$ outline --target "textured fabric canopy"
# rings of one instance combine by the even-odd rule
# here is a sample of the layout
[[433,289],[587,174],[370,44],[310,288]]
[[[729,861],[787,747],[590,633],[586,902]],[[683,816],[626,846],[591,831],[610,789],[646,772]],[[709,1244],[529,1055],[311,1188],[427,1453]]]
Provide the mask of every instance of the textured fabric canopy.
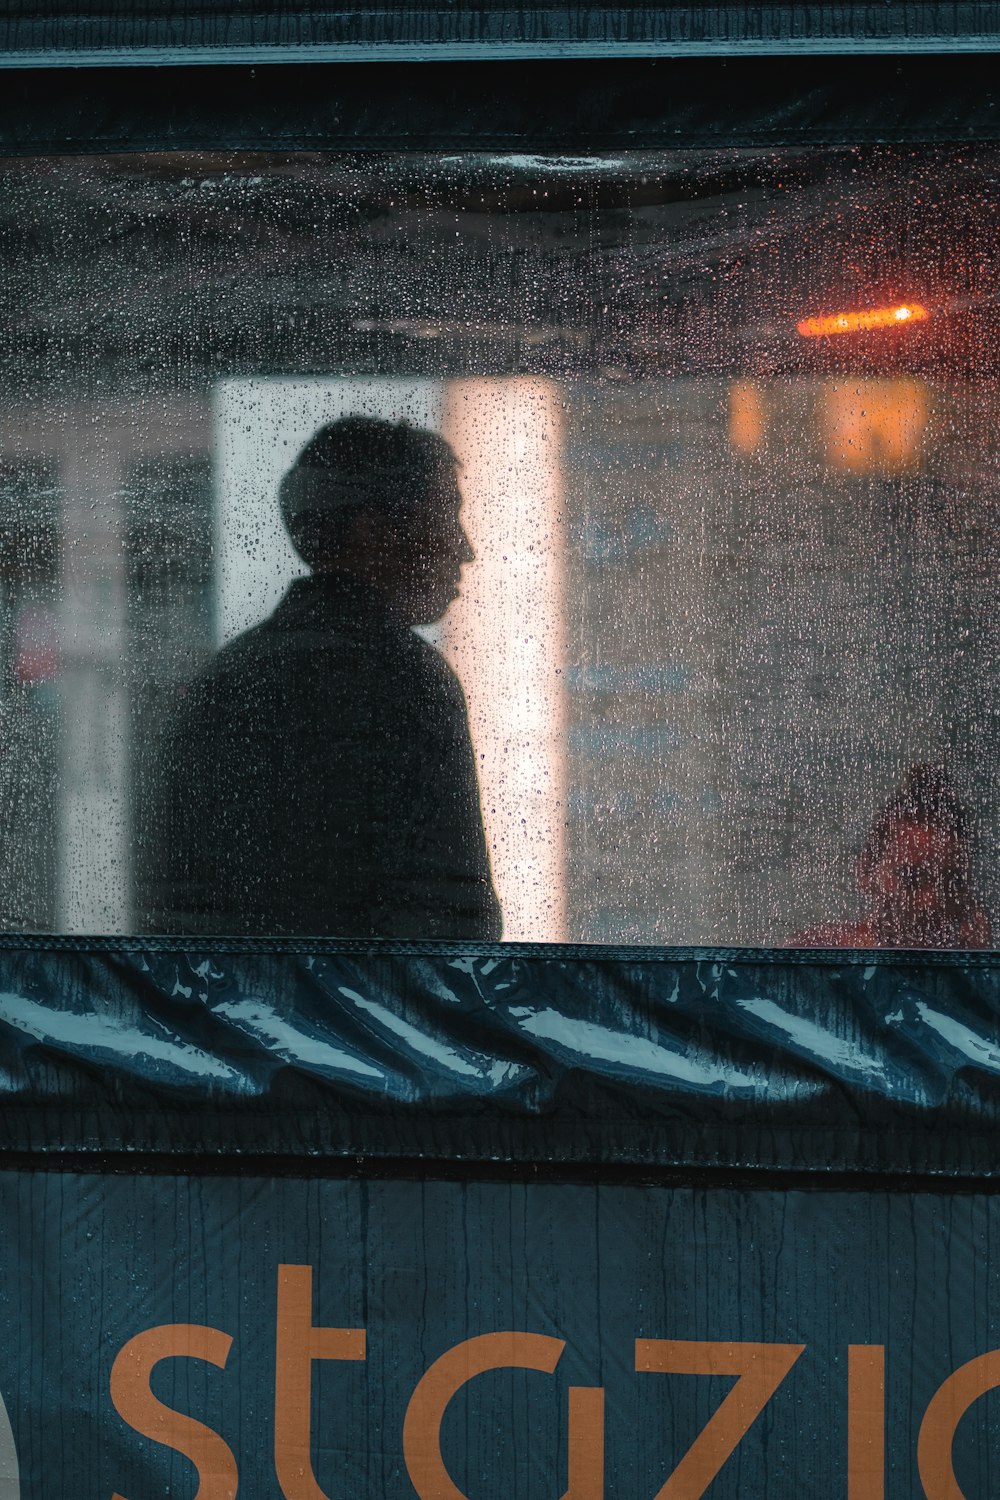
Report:
[[262,1155],[580,1166],[979,1176],[995,1175],[1000,1114],[1000,965],[988,956],[613,950],[543,947],[206,941],[198,946],[65,940],[9,940],[0,953],[0,1147],[9,1151]]

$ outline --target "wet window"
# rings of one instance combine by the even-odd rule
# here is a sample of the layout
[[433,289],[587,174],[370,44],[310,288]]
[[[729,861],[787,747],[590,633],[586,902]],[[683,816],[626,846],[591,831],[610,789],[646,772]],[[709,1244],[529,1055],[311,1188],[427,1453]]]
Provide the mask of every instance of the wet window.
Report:
[[0,922],[9,931],[276,935],[711,944],[989,947],[1000,914],[998,724],[1000,525],[1000,154],[994,146],[645,152],[601,156],[160,154],[5,162],[0,200],[0,385]]

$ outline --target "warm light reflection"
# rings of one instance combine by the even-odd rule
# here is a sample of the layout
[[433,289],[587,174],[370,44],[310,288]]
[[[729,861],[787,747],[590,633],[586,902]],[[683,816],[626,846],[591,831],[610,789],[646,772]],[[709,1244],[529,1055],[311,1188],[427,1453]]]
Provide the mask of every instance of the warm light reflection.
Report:
[[748,380],[733,380],[730,385],[729,396],[729,436],[731,445],[740,452],[750,454],[756,451],[764,440],[767,426],[767,412],[763,392],[755,382]]
[[478,559],[464,571],[461,595],[441,626],[441,644],[465,687],[481,782],[483,811],[495,882],[504,912],[504,937],[511,940],[557,940],[565,937],[565,825],[564,569],[562,467],[563,398],[557,385],[542,378],[461,379],[445,385],[441,431],[462,462],[463,520]]
[[825,386],[821,406],[821,421],[828,465],[832,468],[857,473],[868,472],[886,475],[919,469],[925,432],[930,414],[930,392],[926,383],[918,379],[852,380],[830,383]]
[[894,306],[856,311],[844,311],[829,315],[805,318],[796,325],[798,333],[807,337],[827,337],[841,334],[900,326],[927,319],[929,315],[925,307],[917,303],[907,303]]

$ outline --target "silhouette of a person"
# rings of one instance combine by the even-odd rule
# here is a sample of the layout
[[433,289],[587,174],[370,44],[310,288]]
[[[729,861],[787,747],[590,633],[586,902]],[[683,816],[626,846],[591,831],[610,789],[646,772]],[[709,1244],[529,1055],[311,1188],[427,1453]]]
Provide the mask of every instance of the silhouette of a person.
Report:
[[292,584],[270,617],[224,647],[183,701],[166,748],[165,793],[155,819],[157,848],[144,921],[149,930],[363,937],[496,939],[502,918],[491,878],[464,696],[448,664],[412,627],[437,621],[458,594],[462,567],[475,559],[459,517],[461,501],[454,455],[444,440],[427,431],[359,415],[334,422],[311,439],[281,484],[281,510],[292,541],[312,573]]
[[943,765],[919,764],[912,766],[903,787],[882,809],[871,825],[856,863],[856,876],[864,911],[859,921],[825,923],[791,937],[791,945],[809,947],[977,949],[991,946],[989,918],[974,897],[967,814]]

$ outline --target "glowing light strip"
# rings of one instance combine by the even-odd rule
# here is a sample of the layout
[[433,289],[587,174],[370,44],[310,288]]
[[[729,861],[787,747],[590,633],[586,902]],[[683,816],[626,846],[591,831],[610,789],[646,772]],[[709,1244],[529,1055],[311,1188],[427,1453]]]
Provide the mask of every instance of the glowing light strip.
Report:
[[467,694],[471,732],[477,755],[484,820],[496,887],[504,912],[504,938],[515,941],[562,941],[566,935],[565,606],[562,439],[564,395],[550,379],[519,377],[460,378],[446,383],[441,431],[462,462],[463,521],[478,560],[464,570],[460,596],[440,624],[441,643]]
[[925,307],[914,302],[891,307],[861,310],[857,312],[841,312],[830,315],[805,318],[796,325],[798,333],[806,337],[826,337],[847,333],[899,326],[928,319],[928,313]]

